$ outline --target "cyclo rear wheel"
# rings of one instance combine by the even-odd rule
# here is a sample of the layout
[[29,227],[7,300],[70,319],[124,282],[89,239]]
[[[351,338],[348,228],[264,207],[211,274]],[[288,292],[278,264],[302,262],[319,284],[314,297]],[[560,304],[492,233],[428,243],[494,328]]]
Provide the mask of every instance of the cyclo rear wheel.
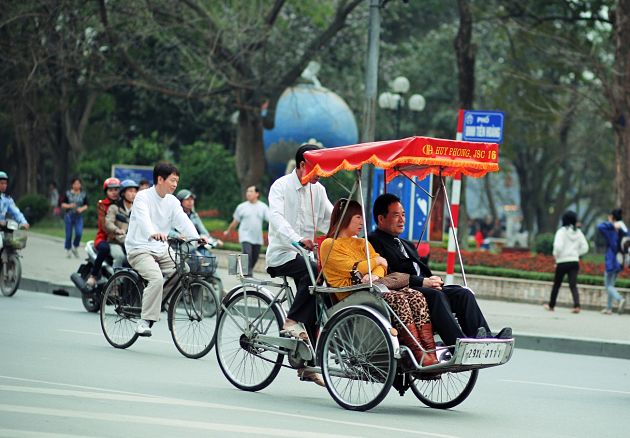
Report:
[[338,404],[346,409],[360,411],[368,410],[378,405],[386,396],[391,388],[396,373],[397,365],[392,342],[389,334],[381,321],[366,309],[351,309],[330,320],[320,338],[321,348],[320,358],[323,377],[329,393]]
[[137,276],[128,271],[119,271],[110,278],[104,289],[100,312],[101,327],[104,335],[108,342],[116,348],[124,349],[129,347],[139,338],[135,330],[137,322],[141,315],[142,303],[142,288]]
[[186,357],[195,359],[203,357],[211,350],[215,343],[218,314],[220,305],[217,296],[217,292],[211,284],[202,280],[193,280],[187,288],[181,287],[170,301],[168,319],[172,338],[177,349]]
[[455,373],[449,372],[442,373],[436,380],[425,380],[417,378],[412,382],[411,387],[412,391],[421,402],[430,407],[440,409],[448,409],[456,406],[463,402],[470,394],[476,383],[479,370],[464,371]]
[[0,266],[1,269],[0,274],[0,288],[4,296],[10,297],[14,295],[18,289],[22,274],[21,263],[17,254],[11,251],[7,256],[6,266]]
[[268,386],[276,377],[281,367],[284,355],[255,344],[259,335],[278,337],[284,321],[281,313],[277,305],[269,306],[271,302],[269,297],[253,288],[244,287],[224,300],[219,318],[217,330],[216,353],[219,365],[224,375],[233,385],[242,390],[251,391],[258,391]]

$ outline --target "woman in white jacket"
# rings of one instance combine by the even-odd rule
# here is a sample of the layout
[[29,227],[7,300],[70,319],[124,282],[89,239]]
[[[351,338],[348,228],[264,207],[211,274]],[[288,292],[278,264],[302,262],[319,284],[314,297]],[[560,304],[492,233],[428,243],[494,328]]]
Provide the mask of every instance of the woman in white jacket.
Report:
[[553,252],[556,262],[556,267],[554,280],[549,303],[544,304],[545,309],[553,311],[555,307],[557,296],[565,274],[568,274],[569,282],[569,286],[572,294],[574,306],[571,313],[579,313],[581,309],[579,299],[579,295],[577,287],[577,276],[579,269],[579,257],[587,253],[589,247],[584,235],[579,228],[576,227],[577,219],[576,213],[572,211],[566,211],[562,217],[562,225],[558,230],[555,235],[553,247]]

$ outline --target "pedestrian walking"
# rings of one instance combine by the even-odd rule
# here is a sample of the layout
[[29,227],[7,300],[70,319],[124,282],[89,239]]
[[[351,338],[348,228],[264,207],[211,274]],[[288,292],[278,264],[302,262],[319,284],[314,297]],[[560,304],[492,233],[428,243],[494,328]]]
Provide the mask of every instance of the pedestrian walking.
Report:
[[[79,177],[71,180],[71,188],[64,193],[59,202],[59,205],[64,213],[65,235],[65,240],[64,247],[69,259],[73,253],[76,258],[79,258],[78,249],[81,241],[83,230],[83,213],[88,209],[88,201],[86,192],[82,190],[82,183]],[[73,230],[74,232],[74,240],[73,237]]]
[[622,219],[622,210],[617,208],[611,211],[608,216],[608,220],[599,224],[597,228],[606,240],[605,267],[605,276],[604,281],[608,296],[607,301],[607,305],[601,312],[608,315],[612,314],[613,303],[615,300],[618,304],[618,314],[623,313],[626,300],[618,292],[615,287],[616,278],[623,267],[621,262],[618,257],[620,250],[620,242],[622,238],[628,234],[628,229]]
[[59,203],[59,194],[56,183],[52,180],[49,184],[49,189],[48,196],[49,200],[50,214],[53,216],[59,216],[60,212]]
[[577,277],[579,270],[579,257],[587,253],[589,247],[585,237],[581,230],[577,226],[577,214],[572,211],[566,211],[562,217],[562,225],[557,231],[554,238],[553,249],[553,255],[556,261],[555,274],[549,302],[543,305],[548,311],[554,311],[559,290],[565,275],[568,275],[569,285],[572,294],[573,302],[573,306],[572,313],[579,313],[581,310],[577,285]]
[[263,232],[262,234],[263,221],[269,222],[269,207],[263,202],[259,200],[260,196],[260,189],[256,186],[249,186],[245,192],[246,201],[238,205],[233,215],[233,220],[229,225],[223,235],[227,236],[238,226],[239,241],[242,249],[242,253],[247,254],[249,261],[249,275],[251,275],[254,267],[259,257],[260,250],[263,243]]

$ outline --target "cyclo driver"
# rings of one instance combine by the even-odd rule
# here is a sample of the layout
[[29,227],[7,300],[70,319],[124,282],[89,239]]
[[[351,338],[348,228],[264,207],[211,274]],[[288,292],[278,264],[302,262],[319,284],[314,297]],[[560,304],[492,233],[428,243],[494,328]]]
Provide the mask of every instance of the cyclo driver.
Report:
[[[136,328],[136,333],[141,336],[151,336],[151,326],[159,319],[164,283],[163,274],[169,276],[175,271],[175,265],[167,242],[168,234],[172,227],[176,227],[185,237],[201,239],[206,244],[206,237],[200,237],[193,224],[183,210],[178,199],[171,194],[176,190],[179,180],[179,172],[175,165],[165,162],[160,162],[154,167],[153,174],[154,186],[138,192],[133,204],[125,245],[129,263],[148,283],[143,292],[141,317]],[[170,289],[176,285],[177,281],[171,281],[166,286]]]

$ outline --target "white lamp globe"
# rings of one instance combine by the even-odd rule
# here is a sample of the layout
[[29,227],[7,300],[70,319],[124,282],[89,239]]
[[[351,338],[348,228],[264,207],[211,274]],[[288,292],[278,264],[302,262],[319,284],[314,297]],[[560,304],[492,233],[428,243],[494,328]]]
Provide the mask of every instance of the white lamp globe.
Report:
[[424,110],[426,105],[426,101],[424,97],[422,95],[418,94],[413,94],[409,99],[408,104],[409,108],[414,111],[422,111]]
[[410,85],[409,81],[406,77],[402,76],[398,76],[400,77],[395,78],[393,82],[392,83],[392,89],[393,89],[395,93],[405,93],[409,91]]

